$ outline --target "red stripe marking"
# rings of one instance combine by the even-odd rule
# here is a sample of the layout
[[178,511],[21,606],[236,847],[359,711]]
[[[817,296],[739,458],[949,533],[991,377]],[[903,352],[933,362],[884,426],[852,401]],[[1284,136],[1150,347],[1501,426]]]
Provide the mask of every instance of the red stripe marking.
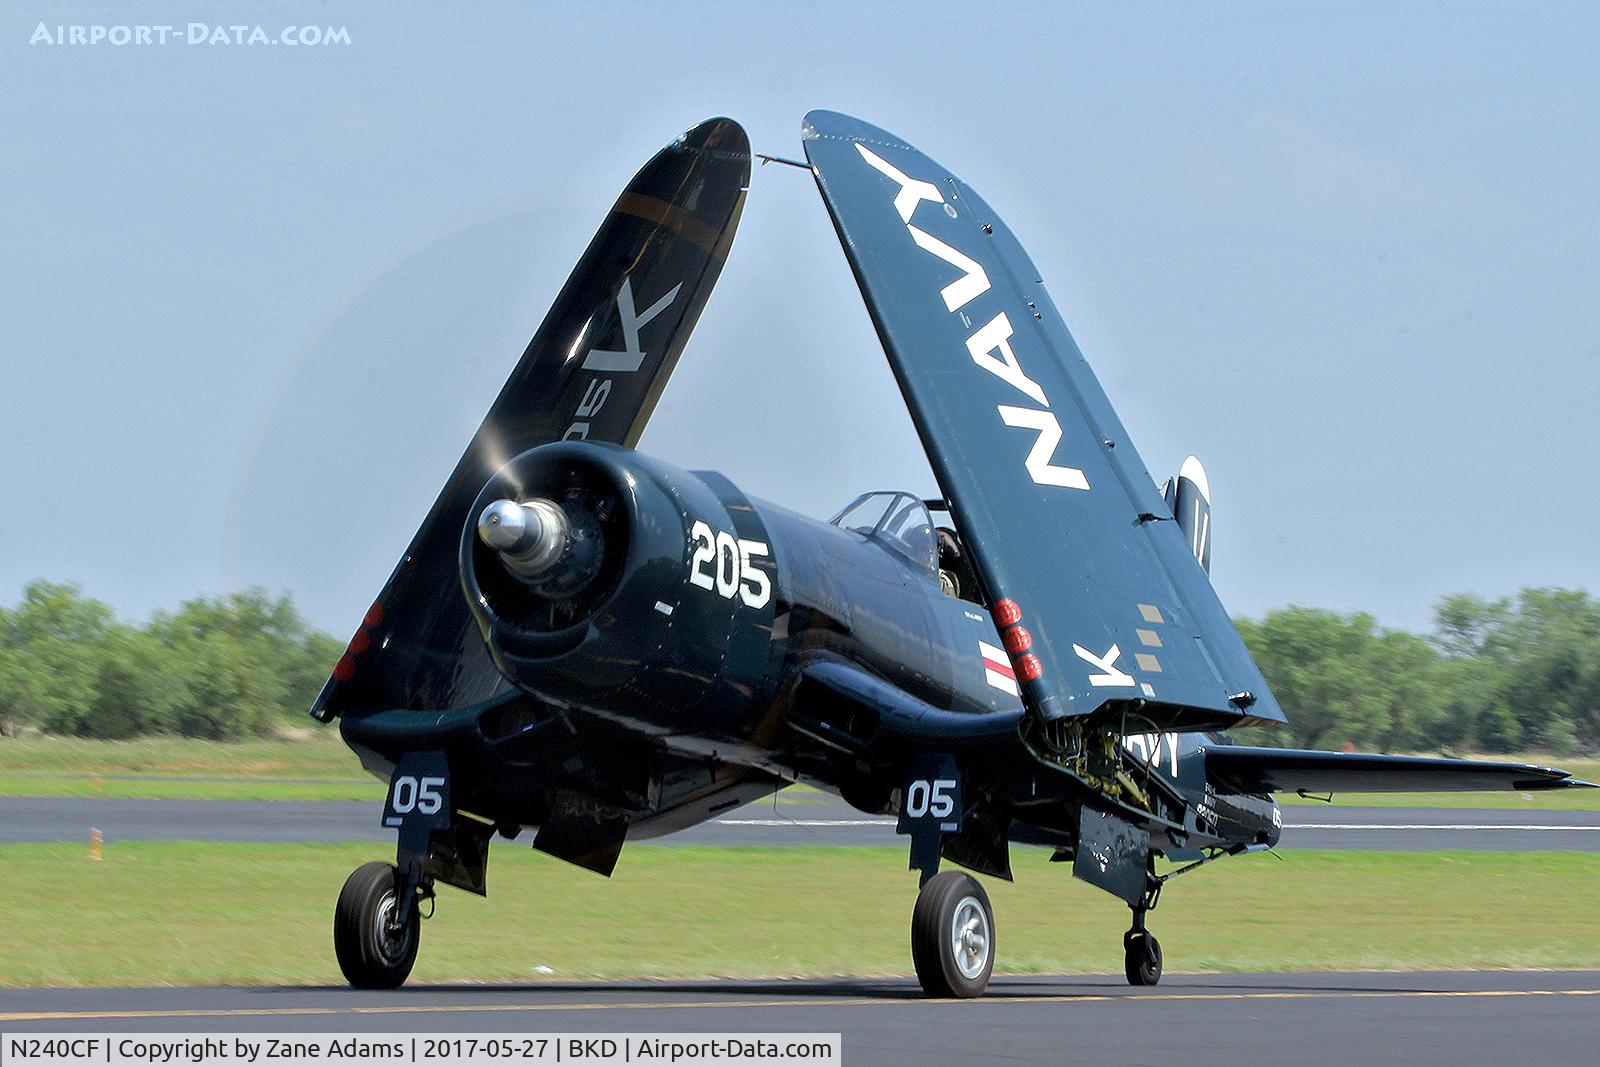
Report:
[[1012,667],[991,659],[986,656],[983,659],[985,667],[1009,679],[1015,680],[1016,675]]

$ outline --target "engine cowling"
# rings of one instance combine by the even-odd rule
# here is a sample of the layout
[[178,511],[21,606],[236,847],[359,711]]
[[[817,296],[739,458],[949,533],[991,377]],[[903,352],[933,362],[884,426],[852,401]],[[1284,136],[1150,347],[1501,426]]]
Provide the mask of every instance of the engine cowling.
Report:
[[[736,550],[735,573],[745,578],[756,569],[764,576],[747,583],[705,582],[704,542],[709,529],[712,543],[748,545],[725,498],[699,477],[620,446],[569,440],[536,448],[513,459],[483,486],[462,533],[459,558],[463,591],[499,670],[517,686],[557,706],[588,710],[660,733],[717,731],[733,725],[764,677],[776,574],[771,559]],[[738,516],[745,527],[755,519],[747,507]],[[749,595],[764,586],[765,597]]]

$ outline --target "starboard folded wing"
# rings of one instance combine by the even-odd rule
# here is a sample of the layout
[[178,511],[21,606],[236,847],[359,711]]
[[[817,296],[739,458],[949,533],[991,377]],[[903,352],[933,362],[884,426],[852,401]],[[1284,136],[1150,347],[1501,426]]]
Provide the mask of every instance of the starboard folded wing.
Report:
[[[1135,702],[1164,728],[1284,720],[1278,707],[1108,400],[1051,302],[1030,259],[994,211],[950,172],[891,134],[849,116],[818,110],[806,116],[804,149],[962,538],[972,551],[983,591],[1005,627],[1027,706],[1047,719],[1086,715],[1111,702]],[[1016,605],[1025,635],[1012,633]]]
[[749,144],[744,130],[731,119],[715,118],[697,125],[651,159],[624,190],[561,291],[311,711],[320,719],[364,709],[445,709],[486,699],[504,686],[473,625],[459,587],[456,549],[467,511],[489,477],[515,455],[542,444],[575,437],[632,445],[638,440],[722,268],[742,210],[750,174]]
[[1221,791],[1250,793],[1273,792],[1334,793],[1365,792],[1425,792],[1509,790],[1530,791],[1573,787],[1592,788],[1591,784],[1572,779],[1568,771],[1520,763],[1216,745],[1205,749],[1206,778]]

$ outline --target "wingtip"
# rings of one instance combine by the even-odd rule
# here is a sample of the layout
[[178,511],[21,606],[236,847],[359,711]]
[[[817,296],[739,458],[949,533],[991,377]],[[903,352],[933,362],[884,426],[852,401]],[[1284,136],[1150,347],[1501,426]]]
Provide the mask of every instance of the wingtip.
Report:
[[748,157],[750,153],[750,144],[747,132],[738,121],[726,116],[713,116],[696,123],[681,133],[668,145],[668,149],[686,149],[698,152],[709,152]]
[[1523,792],[1538,792],[1577,788],[1600,788],[1600,785],[1572,778],[1565,773],[1550,768],[1551,773],[1548,777],[1518,780],[1512,783],[1512,790]]
[[902,150],[917,151],[908,142],[884,129],[857,117],[840,111],[819,108],[808,111],[802,120],[802,141],[812,141],[827,138],[831,138],[868,143]]
[[820,126],[826,127],[832,124],[832,121],[840,117],[840,113],[825,108],[814,108],[806,112],[802,120],[802,141],[815,140],[822,135],[818,128]]

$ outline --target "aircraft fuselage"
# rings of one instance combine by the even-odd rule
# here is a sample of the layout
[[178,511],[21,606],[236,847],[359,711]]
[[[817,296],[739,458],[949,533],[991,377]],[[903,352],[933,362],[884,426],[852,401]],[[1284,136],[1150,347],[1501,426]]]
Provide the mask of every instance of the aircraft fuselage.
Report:
[[[966,762],[966,796],[1010,818],[1009,839],[1072,847],[1083,790],[1032,755],[1018,733],[1024,709],[995,624],[980,604],[944,593],[922,540],[824,523],[743,494],[718,473],[689,473],[618,446],[563,441],[517,457],[484,491],[479,504],[508,493],[548,496],[566,509],[592,575],[586,588],[554,570],[542,584],[511,572],[468,524],[460,556],[463,588],[497,666],[517,690],[467,714],[478,716],[442,746],[474,770],[453,780],[480,784],[457,805],[507,828],[570,817],[556,797],[578,795],[614,814],[635,838],[676,830],[798,780],[820,785],[868,811],[893,812],[909,761],[922,749],[936,752],[966,727],[990,742]],[[1157,831],[1151,843],[1171,850],[1277,841],[1276,808],[1268,796],[1216,796],[1204,780],[1206,734],[1133,735],[1124,742],[1149,769],[1188,795],[1199,818],[1177,842]],[[841,705],[806,680],[819,662],[880,681],[886,702],[881,714]],[[406,733],[398,713],[389,715],[397,753],[433,743]],[[371,750],[375,745],[359,718],[345,717],[346,736]],[[584,754],[598,747],[610,753],[606,769]],[[392,758],[368,761],[380,771]]]

